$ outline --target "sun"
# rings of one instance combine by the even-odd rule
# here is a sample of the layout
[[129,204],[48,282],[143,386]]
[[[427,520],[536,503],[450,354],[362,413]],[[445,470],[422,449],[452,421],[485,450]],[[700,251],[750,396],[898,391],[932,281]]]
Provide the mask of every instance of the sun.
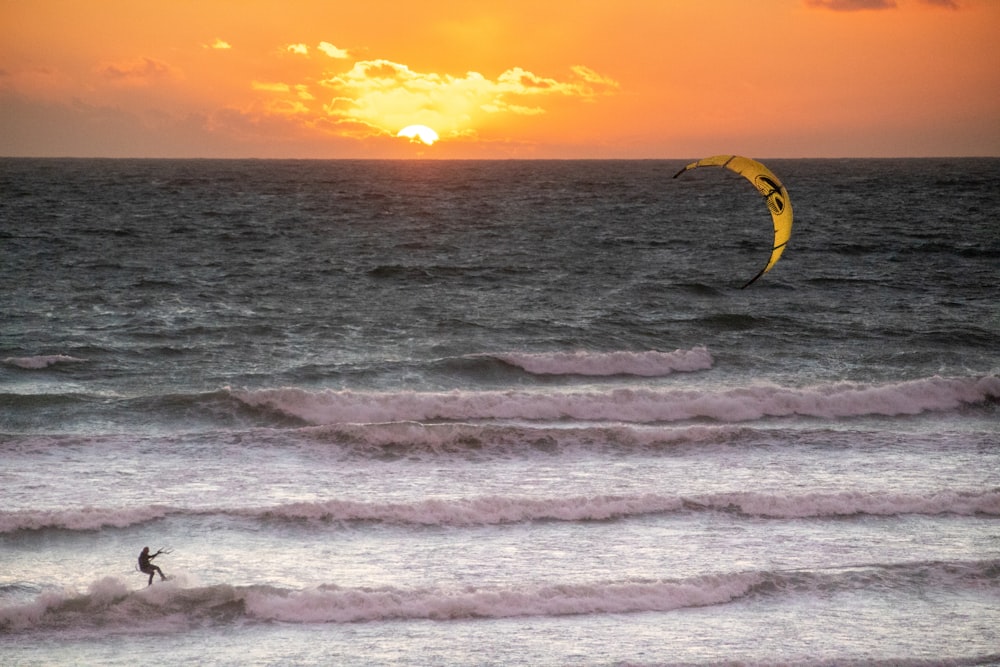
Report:
[[412,142],[422,142],[423,144],[430,145],[434,144],[439,138],[438,134],[432,129],[424,125],[410,125],[402,129],[397,133],[396,137],[406,137]]

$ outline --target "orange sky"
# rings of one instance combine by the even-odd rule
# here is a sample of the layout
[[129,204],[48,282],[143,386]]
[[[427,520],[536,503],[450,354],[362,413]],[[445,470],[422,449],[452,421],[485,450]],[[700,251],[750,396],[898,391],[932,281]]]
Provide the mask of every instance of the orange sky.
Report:
[[[0,0],[0,156],[404,158],[687,158],[727,152],[765,157],[1000,155],[1000,0],[421,0],[417,2],[297,0]],[[441,137],[433,146],[395,135],[411,123],[429,126]]]

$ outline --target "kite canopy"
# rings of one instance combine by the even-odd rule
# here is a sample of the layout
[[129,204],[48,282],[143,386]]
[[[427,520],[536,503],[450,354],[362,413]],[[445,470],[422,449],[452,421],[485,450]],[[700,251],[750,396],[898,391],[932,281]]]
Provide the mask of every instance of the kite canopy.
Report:
[[747,287],[771,269],[780,257],[791,234],[793,214],[788,192],[777,177],[766,167],[758,161],[744,157],[732,155],[721,155],[706,158],[689,164],[675,174],[674,179],[689,170],[700,167],[712,166],[723,167],[743,176],[751,182],[765,199],[774,224],[774,242],[768,262],[761,271],[742,287]]

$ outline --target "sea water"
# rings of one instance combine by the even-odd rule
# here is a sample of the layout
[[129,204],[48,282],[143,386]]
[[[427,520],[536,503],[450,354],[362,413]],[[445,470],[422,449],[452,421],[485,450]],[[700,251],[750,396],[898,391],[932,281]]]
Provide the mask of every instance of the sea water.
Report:
[[[230,161],[0,159],[0,660],[5,664],[435,664],[439,665],[998,664],[1000,645],[1000,159],[766,160],[787,186],[796,216],[791,242],[773,271],[741,290],[768,260],[773,232],[765,204],[748,182],[722,169],[700,169],[672,179],[684,161]],[[148,585],[135,560],[147,544],[169,579]]]

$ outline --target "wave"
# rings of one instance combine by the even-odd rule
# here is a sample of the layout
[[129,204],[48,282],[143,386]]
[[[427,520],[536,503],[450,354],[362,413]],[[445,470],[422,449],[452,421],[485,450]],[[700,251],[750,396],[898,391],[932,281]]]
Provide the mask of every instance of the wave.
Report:
[[537,375],[563,375],[604,376],[627,375],[650,377],[664,376],[677,372],[691,372],[709,369],[713,366],[713,359],[706,347],[696,347],[691,349],[668,352],[649,351],[641,352],[618,351],[614,352],[594,352],[510,353],[489,355],[494,358]]
[[410,588],[384,587],[342,587],[332,583],[301,591],[266,585],[236,586],[225,584],[184,588],[184,577],[134,591],[121,578],[107,577],[92,583],[84,595],[71,591],[46,591],[30,602],[0,606],[0,631],[7,633],[60,630],[113,629],[128,632],[155,626],[160,632],[241,621],[305,623],[340,623],[411,619],[436,620],[610,614],[666,611],[721,605],[752,597],[776,597],[845,591],[913,590],[923,596],[929,588],[996,590],[1000,573],[1000,560],[959,562],[923,562],[857,565],[832,568],[738,572],[702,575],[679,579],[649,579],[478,587],[470,586]]
[[49,387],[37,386],[15,387],[14,391],[0,392],[0,406],[13,410],[11,424],[18,426],[6,432],[13,435],[20,428],[61,432],[78,427],[80,423],[92,420],[104,424],[129,422],[143,424],[161,423],[174,425],[181,423],[186,430],[208,424],[224,424],[253,422],[275,426],[301,426],[301,420],[274,414],[266,414],[235,399],[227,389],[198,392],[152,393],[138,393],[73,385],[64,391],[46,391]]
[[141,508],[88,508],[77,510],[32,510],[0,512],[0,533],[46,530],[88,531],[136,526],[171,517],[193,517],[216,516],[263,521],[369,522],[417,526],[461,526],[494,525],[541,521],[581,522],[618,520],[644,516],[685,512],[724,512],[765,519],[816,519],[858,516],[938,515],[942,514],[1000,516],[1000,489],[983,492],[945,490],[924,494],[912,494],[853,491],[788,495],[751,492],[679,495],[643,494],[544,498],[493,496],[458,499],[428,499],[410,502],[376,503],[337,499],[248,508],[185,508],[157,505]]
[[[573,426],[528,424],[387,422],[380,423],[309,426],[288,429],[269,426],[195,432],[174,435],[186,441],[191,440],[232,443],[251,448],[270,447],[278,448],[325,447],[330,455],[348,459],[389,461],[415,457],[456,456],[475,459],[512,458],[535,454],[555,455],[585,451],[612,452],[644,451],[652,453],[669,448],[695,445],[708,448],[714,445],[750,441],[779,431],[756,429],[747,426],[706,424],[676,425],[597,424],[588,426]],[[71,444],[112,450],[132,448],[137,441],[160,436],[131,433],[19,435],[0,432],[0,452],[45,452]],[[825,430],[818,432],[829,441],[837,433]],[[795,437],[801,437],[805,430],[795,430]]]
[[558,421],[567,420],[651,423],[706,419],[724,422],[744,422],[763,418],[798,416],[821,418],[915,415],[925,412],[951,410],[1000,398],[1000,375],[977,377],[933,377],[886,384],[837,383],[800,388],[765,385],[731,388],[684,389],[649,387],[619,387],[608,389],[565,389],[419,392],[415,391],[385,392],[342,390],[312,391],[295,387],[253,390],[230,390],[233,398],[249,407],[269,411],[313,425],[367,422],[496,420]]
[[88,360],[66,355],[59,354],[55,355],[45,355],[22,357],[8,357],[4,359],[2,363],[24,369],[34,370],[46,368],[57,364],[80,363],[85,362]]
[[[398,425],[438,426],[464,424],[467,430],[461,437],[487,442],[493,434],[507,441],[514,432],[501,427],[529,429],[545,423],[551,429],[581,428],[574,435],[582,441],[595,441],[583,435],[583,425],[616,443],[615,430],[623,434],[624,442],[650,442],[650,434],[626,430],[637,426],[662,428],[671,423],[715,421],[725,426],[772,418],[802,417],[820,419],[836,419],[871,416],[907,416],[993,403],[1000,399],[1000,375],[933,377],[880,384],[841,382],[799,388],[767,384],[739,386],[694,386],[690,388],[634,384],[540,387],[485,390],[465,389],[438,391],[313,390],[294,386],[258,389],[221,388],[213,391],[123,396],[112,391],[44,393],[0,393],[0,403],[23,412],[28,420],[42,407],[93,407],[94,411],[111,410],[116,414],[131,413],[190,421],[193,415],[209,421],[234,422],[281,428],[316,428],[315,434],[342,432],[350,442],[361,428],[373,433],[416,429]],[[433,445],[444,429],[417,436],[414,443]],[[539,431],[525,431],[526,435],[538,440]],[[674,434],[667,434],[666,442],[678,441]],[[483,431],[485,438],[473,434],[475,428]]]
[[414,525],[453,526],[490,525],[540,521],[582,522],[615,520],[648,515],[701,511],[722,511],[763,518],[786,519],[839,517],[858,515],[948,514],[1000,516],[1000,491],[983,492],[942,492],[924,495],[847,492],[826,494],[818,493],[790,496],[759,493],[734,493],[679,496],[654,494],[551,498],[501,497],[492,496],[453,500],[435,499],[404,503],[369,503],[339,500],[295,503],[241,513],[256,518],[273,519],[377,522]]

